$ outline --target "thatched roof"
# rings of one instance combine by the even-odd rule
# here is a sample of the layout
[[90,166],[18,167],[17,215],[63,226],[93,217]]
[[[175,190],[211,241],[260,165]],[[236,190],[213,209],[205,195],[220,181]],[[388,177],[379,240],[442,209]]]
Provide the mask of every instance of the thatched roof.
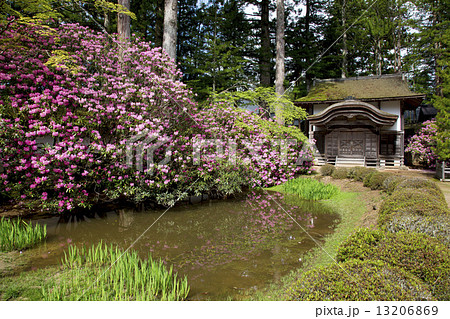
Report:
[[330,102],[335,103],[347,99],[355,99],[365,101],[403,99],[418,105],[425,96],[425,95],[412,92],[409,88],[407,83],[403,78],[401,74],[394,74],[392,75],[373,76],[339,79],[317,80],[307,96],[295,101],[299,105],[305,104],[328,103]]

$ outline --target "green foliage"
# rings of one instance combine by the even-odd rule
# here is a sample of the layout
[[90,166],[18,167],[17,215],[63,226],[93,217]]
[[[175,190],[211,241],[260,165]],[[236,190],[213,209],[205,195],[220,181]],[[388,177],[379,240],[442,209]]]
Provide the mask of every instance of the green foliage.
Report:
[[376,171],[366,175],[366,176],[363,181],[364,186],[369,188],[373,190],[378,190],[383,188],[383,184],[386,179],[390,176],[390,174]]
[[399,182],[394,191],[398,191],[406,188],[415,189],[428,189],[436,191],[444,201],[444,196],[441,190],[437,184],[433,181],[428,179],[420,178],[409,178],[400,182]]
[[382,231],[378,230],[373,230],[366,228],[360,228],[340,244],[336,257],[336,260],[340,262],[344,262],[350,259],[358,259],[363,260],[370,259],[373,253],[372,248],[376,246],[380,241],[385,239],[386,233]]
[[348,172],[349,172],[347,168],[345,168],[339,167],[341,168],[336,168],[333,172],[331,176],[336,179],[344,179],[348,177]]
[[436,153],[439,159],[445,161],[450,160],[450,96],[450,79],[447,79],[445,85],[448,86],[444,91],[445,96],[436,98],[434,105],[439,111],[436,117],[436,122],[438,129],[436,139]]
[[450,41],[450,23],[447,15],[447,19],[441,23],[444,25],[443,34],[439,39],[441,41],[440,45],[443,49],[441,52],[440,59],[437,61],[439,66],[438,75],[442,81],[439,89],[441,93],[434,96],[434,106],[438,109],[438,113],[436,117],[436,124],[438,128],[436,139],[436,154],[440,160],[446,161],[450,159],[450,71],[449,67],[450,57],[449,49]]
[[[183,73],[183,80],[193,91],[196,95],[196,101],[205,102],[214,93],[253,84],[256,76],[254,61],[249,55],[255,55],[254,38],[251,24],[246,18],[245,9],[246,3],[238,1],[227,1],[223,2],[209,1],[198,3],[194,0],[179,1],[178,56],[179,65]],[[146,23],[145,32],[149,33],[153,25]]]
[[387,224],[393,215],[415,215],[436,217],[449,214],[449,210],[446,202],[441,193],[433,189],[419,189],[405,188],[394,192],[393,194],[384,201],[380,209],[379,216],[379,223],[383,225]]
[[434,300],[427,286],[414,276],[398,268],[379,261],[371,261],[351,260],[345,263],[333,264],[327,267],[320,267],[308,272],[304,273],[292,287],[288,291],[291,300],[316,301],[340,301],[344,300],[361,301],[380,300],[389,301],[394,300],[398,301],[407,300]]
[[277,106],[281,106],[283,111],[282,114],[283,118],[287,124],[292,124],[294,120],[298,119],[301,120],[306,119],[307,115],[306,111],[302,108],[296,107],[290,99],[285,95],[279,96],[275,91],[274,87],[258,87],[253,90],[239,91],[224,91],[217,94],[213,94],[211,99],[213,104],[224,103],[237,107],[247,107],[250,105],[259,108],[260,105],[264,104],[268,106],[270,113],[274,113]]
[[17,275],[17,270],[14,275],[0,276],[0,300],[9,301],[19,300],[24,301],[38,301],[42,300],[42,286],[46,283],[55,282],[55,277],[59,277],[61,273],[57,267],[51,267],[53,268],[40,269],[33,271],[24,271]]
[[73,11],[86,10],[86,7],[92,7],[95,11],[115,13],[119,13],[129,15],[132,19],[136,19],[136,15],[121,5],[105,0],[93,0],[73,1],[75,0],[63,1],[37,0],[17,0],[12,2],[6,1],[2,2],[0,9],[0,22],[4,21],[7,17],[14,17],[18,22],[28,24],[41,24],[46,22],[51,19],[60,20],[64,19],[63,11]]
[[339,194],[339,190],[336,186],[329,184],[325,184],[316,180],[308,178],[298,178],[291,180],[287,181],[283,186],[283,191],[289,194],[296,194],[305,199],[310,200],[316,200],[329,199]]
[[356,181],[363,182],[366,176],[376,171],[374,168],[360,167],[356,167],[350,172],[349,177],[355,180]]
[[42,226],[38,224],[39,225],[32,226],[31,224],[19,219],[14,219],[8,220],[3,217],[0,220],[0,251],[4,251],[4,252],[16,250],[20,250],[31,247],[35,245],[41,241],[46,237],[46,225]]
[[338,261],[347,261],[351,259],[367,260],[365,259],[379,260],[404,270],[416,276],[428,284],[433,295],[439,300],[448,300],[450,297],[450,250],[443,244],[427,235],[413,232],[384,233],[376,230],[371,230],[363,229],[350,236],[340,247],[337,256]]
[[392,194],[395,190],[398,184],[407,179],[406,177],[400,176],[390,175],[383,181],[383,185],[382,187],[388,194]]
[[182,300],[186,298],[189,292],[189,287],[186,278],[178,279],[177,274],[173,274],[172,266],[168,271],[161,261],[153,261],[149,255],[147,260],[140,259],[136,251],[123,251],[116,247],[99,244],[90,248],[71,246],[65,255],[62,265],[67,276],[63,277],[58,285],[49,285],[43,288],[43,300],[89,300],[93,301],[124,300],[141,300],[145,301],[158,300]]
[[384,224],[383,226],[387,231],[394,232],[404,231],[411,232],[423,233],[429,236],[436,238],[450,248],[450,216],[446,215],[432,216],[424,216],[415,214],[394,213],[390,217]]
[[435,1],[433,0],[418,0],[414,2],[417,13],[414,13],[409,21],[413,28],[418,31],[411,34],[411,40],[409,46],[409,53],[404,59],[405,65],[410,71],[413,77],[413,81],[414,91],[431,94],[435,94],[439,85],[439,77],[445,78],[443,72],[449,72],[448,68],[449,46],[449,21],[448,16],[450,8],[450,2],[442,0]]
[[336,169],[335,165],[327,164],[320,168],[320,173],[324,176],[331,176]]

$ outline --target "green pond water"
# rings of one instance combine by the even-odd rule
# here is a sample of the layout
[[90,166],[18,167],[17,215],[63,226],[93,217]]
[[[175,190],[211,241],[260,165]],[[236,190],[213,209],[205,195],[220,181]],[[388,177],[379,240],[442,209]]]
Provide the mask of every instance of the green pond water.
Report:
[[238,296],[264,287],[279,280],[282,276],[301,266],[304,254],[316,245],[311,237],[322,243],[324,236],[332,232],[339,217],[320,202],[304,201],[293,195],[284,195],[274,192],[251,192],[238,198],[222,200],[203,201],[196,204],[183,204],[167,210],[150,210],[138,211],[130,209],[120,209],[107,212],[92,212],[88,214],[44,218],[32,221],[47,225],[48,237],[46,242],[28,252],[32,259],[31,264],[33,269],[58,264],[68,245],[94,244],[100,242],[116,244],[125,249],[134,243],[133,248],[145,259],[149,253],[156,259],[161,259],[168,265],[173,265],[175,271],[180,275],[187,276],[191,289],[189,300],[221,300]]

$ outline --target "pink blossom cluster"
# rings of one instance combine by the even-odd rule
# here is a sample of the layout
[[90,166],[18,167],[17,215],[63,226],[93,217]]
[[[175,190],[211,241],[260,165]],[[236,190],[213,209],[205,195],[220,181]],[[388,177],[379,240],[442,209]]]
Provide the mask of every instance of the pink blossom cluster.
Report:
[[436,140],[437,132],[437,127],[435,119],[424,122],[420,130],[414,135],[409,139],[405,152],[411,152],[414,156],[418,156],[421,164],[429,168],[435,168],[438,157],[435,153]]
[[[192,94],[179,79],[181,74],[173,62],[162,50],[136,38],[125,47],[121,56],[116,43],[103,34],[75,24],[63,25],[51,32],[39,26],[12,24],[0,36],[7,45],[0,55],[0,192],[14,199],[28,199],[43,208],[62,212],[103,200],[122,198],[136,201],[151,200],[166,203],[189,194],[222,190],[231,182],[238,184],[236,190],[248,186],[268,186],[281,183],[298,173],[310,172],[312,163],[306,160],[300,167],[294,163],[302,148],[301,144],[289,148],[287,165],[281,164],[279,152],[273,150],[270,143],[271,139],[288,138],[286,134],[270,132],[259,127],[257,116],[233,109],[218,106],[200,111],[192,100]],[[215,147],[204,147],[199,164],[192,161],[195,144],[199,138],[208,139],[239,140],[237,163],[232,165],[215,154]],[[144,148],[154,150],[154,164],[144,163],[142,171],[126,164],[126,147],[139,147],[139,141],[130,142],[136,135],[150,141]],[[258,160],[254,158],[244,146],[244,139],[260,144]],[[169,154],[170,162],[158,165]],[[156,145],[159,140],[165,140],[165,145]]]

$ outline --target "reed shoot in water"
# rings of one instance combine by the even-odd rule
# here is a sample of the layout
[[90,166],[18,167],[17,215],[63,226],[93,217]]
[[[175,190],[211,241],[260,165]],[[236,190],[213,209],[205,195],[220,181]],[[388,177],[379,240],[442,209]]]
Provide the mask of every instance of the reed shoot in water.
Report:
[[31,247],[35,245],[41,241],[46,237],[46,225],[42,226],[38,224],[34,226],[30,223],[28,223],[20,219],[12,219],[8,220],[3,217],[0,220],[0,251],[6,252],[16,250],[20,250]]
[[140,300],[144,301],[157,300],[182,300],[187,298],[190,289],[186,278],[179,279],[171,267],[167,269],[161,261],[155,261],[149,256],[147,260],[140,259],[136,251],[129,251],[125,252],[114,246],[108,246],[101,243],[88,249],[84,247],[70,246],[62,261],[63,266],[67,271],[67,279],[62,279],[60,285],[43,287],[44,300],[90,300],[94,301],[123,300]]

